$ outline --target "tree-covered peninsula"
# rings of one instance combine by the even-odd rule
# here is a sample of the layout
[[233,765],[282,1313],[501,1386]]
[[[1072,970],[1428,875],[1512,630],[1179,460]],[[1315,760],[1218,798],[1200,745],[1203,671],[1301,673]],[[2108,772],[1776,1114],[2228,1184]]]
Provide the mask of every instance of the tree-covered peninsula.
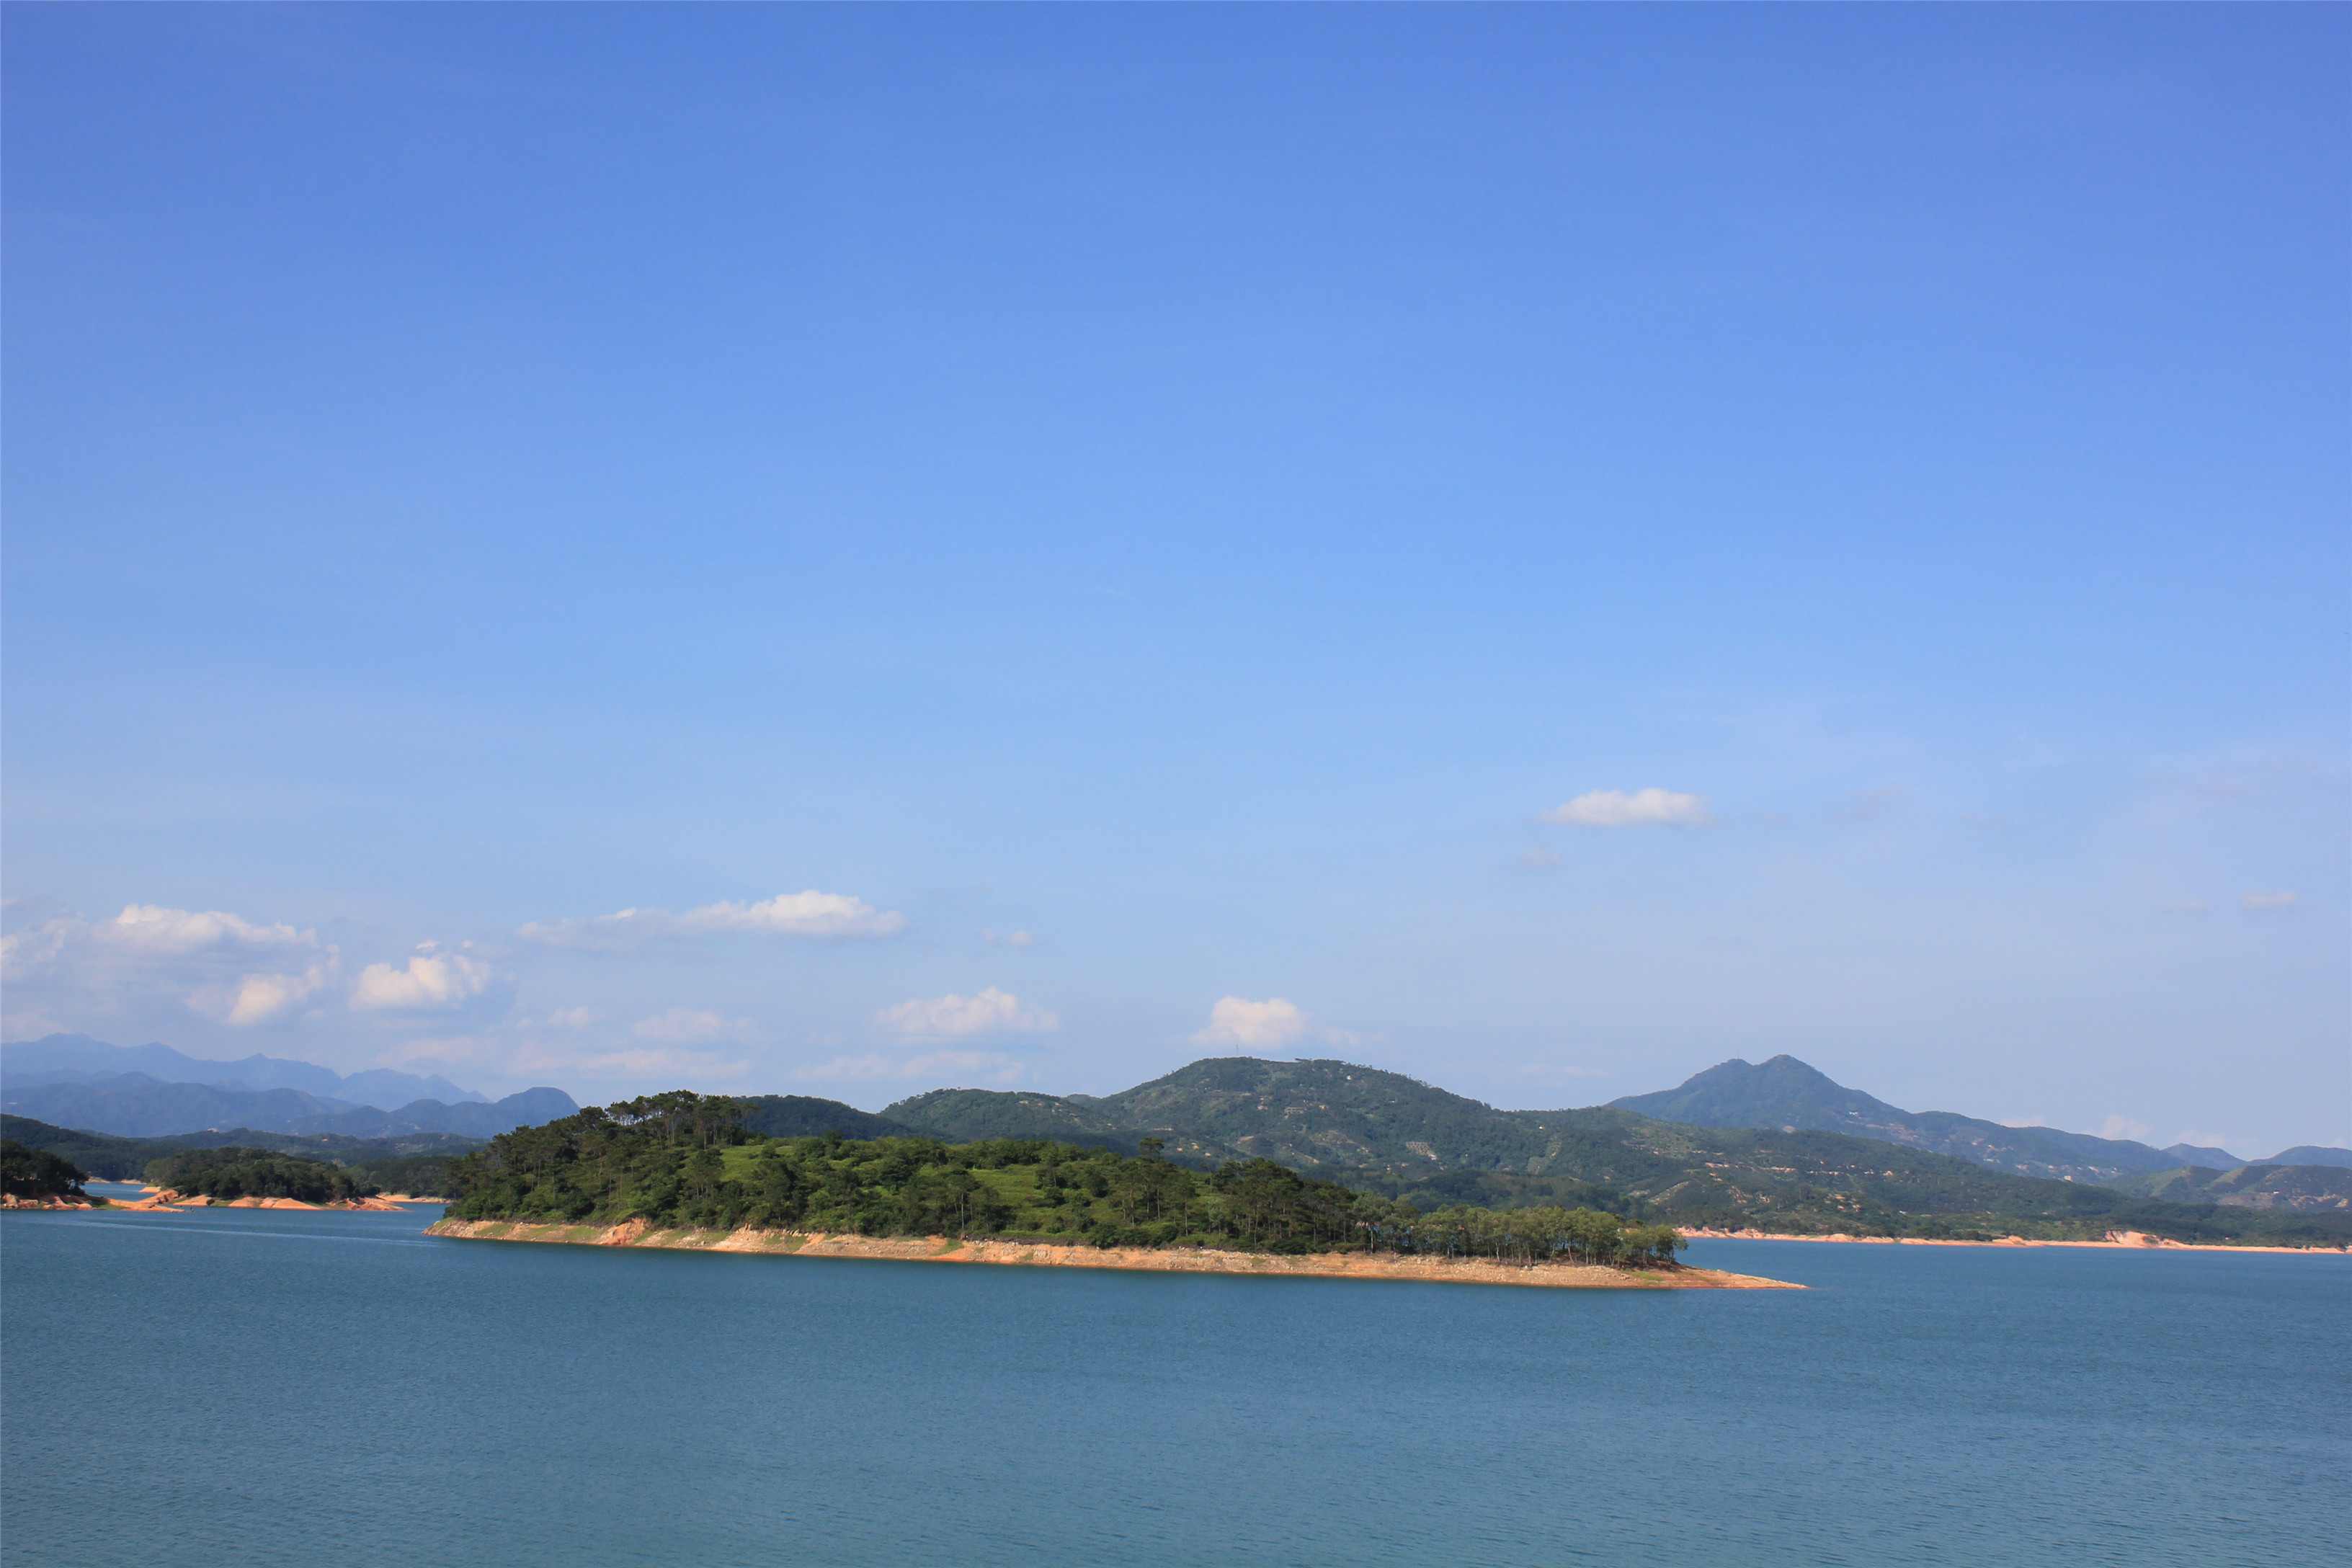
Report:
[[552,1123],[507,1133],[451,1164],[447,1180],[462,1193],[448,1218],[613,1226],[637,1219],[657,1227],[1020,1238],[1108,1247],[1209,1247],[1289,1254],[1359,1251],[1545,1261],[1643,1264],[1668,1263],[1684,1241],[1671,1226],[1627,1225],[1617,1215],[1591,1209],[1535,1206],[1501,1210],[1450,1205],[1425,1214],[1409,1203],[1313,1179],[1262,1157],[1231,1161],[1204,1173],[1173,1163],[1157,1140],[1145,1139],[1135,1155],[1041,1139],[1006,1138],[956,1143],[918,1135],[849,1141],[837,1134],[775,1139],[751,1130],[743,1102],[678,1091],[584,1110]]
[[346,1203],[373,1196],[382,1189],[359,1172],[319,1160],[255,1148],[222,1147],[184,1152],[151,1162],[145,1172],[147,1184],[188,1196],[205,1196],[223,1203],[244,1199],[289,1199],[306,1204]]
[[7,1197],[32,1203],[102,1202],[89,1199],[82,1185],[90,1176],[74,1163],[48,1151],[32,1148],[14,1139],[0,1140],[0,1193]]

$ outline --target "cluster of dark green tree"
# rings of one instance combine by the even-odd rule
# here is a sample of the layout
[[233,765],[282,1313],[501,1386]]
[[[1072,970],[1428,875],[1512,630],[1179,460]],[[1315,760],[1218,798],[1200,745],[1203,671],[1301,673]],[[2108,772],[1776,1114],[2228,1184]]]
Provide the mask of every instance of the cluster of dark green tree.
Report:
[[352,1169],[385,1192],[420,1197],[447,1196],[455,1190],[446,1184],[451,1157],[443,1155],[414,1155],[354,1164]]
[[1410,1204],[1313,1179],[1265,1158],[1232,1161],[1205,1174],[1171,1163],[1157,1139],[1144,1138],[1136,1155],[1039,1139],[996,1139],[954,1145],[933,1138],[768,1137],[750,1129],[740,1102],[681,1092],[642,1098],[496,1137],[486,1149],[451,1163],[446,1181],[461,1194],[448,1212],[456,1218],[611,1224],[639,1218],[663,1227],[793,1229],[877,1235],[999,1235],[1121,1246],[1219,1245],[1284,1253],[1348,1250],[1636,1263],[1669,1262],[1683,1240],[1670,1226],[1633,1226],[1597,1210],[1443,1208],[1425,1215]]
[[0,1140],[0,1190],[11,1196],[32,1199],[87,1196],[81,1184],[89,1179],[89,1174],[70,1162],[47,1150],[36,1149],[13,1139]]
[[223,1147],[191,1151],[153,1160],[144,1172],[147,1184],[193,1196],[200,1194],[225,1201],[247,1197],[282,1197],[316,1205],[373,1195],[381,1189],[362,1173],[320,1161],[254,1148]]

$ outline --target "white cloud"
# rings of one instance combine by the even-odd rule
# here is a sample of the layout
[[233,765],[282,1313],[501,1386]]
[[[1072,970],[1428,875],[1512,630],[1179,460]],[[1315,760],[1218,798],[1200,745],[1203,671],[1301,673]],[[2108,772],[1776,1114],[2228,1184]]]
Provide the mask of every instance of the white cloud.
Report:
[[971,998],[952,994],[936,998],[912,1000],[879,1010],[873,1018],[877,1027],[916,1037],[955,1037],[990,1033],[1041,1033],[1057,1029],[1060,1022],[1054,1013],[991,986]]
[[2105,1121],[2099,1136],[2109,1140],[2126,1141],[2146,1141],[2151,1131],[2148,1125],[2133,1121],[2121,1115],[2111,1115]]
[[497,975],[490,965],[459,952],[441,953],[429,942],[400,970],[383,963],[367,965],[362,972],[349,997],[349,1006],[355,1011],[439,1011],[460,1007],[489,989]]
[[730,1019],[719,1012],[674,1007],[660,1015],[642,1019],[630,1026],[630,1034],[641,1039],[683,1044],[707,1040],[740,1038],[753,1032],[755,1026],[751,1018]]
[[1311,1037],[1339,1044],[1355,1043],[1354,1035],[1318,1024],[1289,1001],[1277,997],[1260,1002],[1228,995],[1213,1005],[1209,1026],[1190,1037],[1192,1044],[1203,1046],[1235,1046],[1253,1048],[1278,1047]]
[[2240,900],[2242,909],[2250,912],[2260,913],[2285,912],[2297,907],[2300,902],[2299,895],[2294,891],[2250,891],[2242,895]]
[[1015,949],[1026,949],[1037,945],[1038,939],[1026,930],[1018,930],[1006,933],[1001,933],[992,929],[984,929],[980,932],[983,944]]
[[887,938],[905,931],[906,916],[895,911],[880,911],[856,897],[809,889],[753,903],[724,901],[677,912],[631,908],[609,915],[525,924],[517,933],[520,939],[548,946],[585,951],[621,952],[655,939],[749,933],[813,938]]
[[1604,790],[1591,791],[1540,815],[1540,820],[1556,825],[1605,827],[1658,825],[1674,826],[1705,826],[1710,821],[1705,798],[1697,795],[1679,794],[1654,787],[1630,793]]
[[102,1018],[120,1020],[157,1004],[182,1006],[215,1022],[242,1026],[283,1020],[335,981],[340,972],[340,953],[311,931],[287,924],[260,924],[222,910],[195,911],[132,903],[110,920],[90,921],[71,914],[56,916],[0,938],[0,977],[9,988],[8,1031],[13,1033],[34,1022],[79,1028]]
[[877,1055],[839,1058],[826,1063],[794,1069],[790,1076],[799,1081],[934,1079],[957,1075],[1005,1085],[1018,1080],[1024,1072],[1022,1063],[998,1053],[945,1050],[900,1060]]
[[297,1011],[310,997],[327,987],[332,976],[328,965],[315,964],[299,973],[249,973],[235,981],[200,987],[187,997],[187,1005],[195,1011],[229,1026],[244,1026],[274,1021]]
[[1522,850],[1515,859],[1518,868],[1537,871],[1555,869],[1563,863],[1562,857],[1556,851],[1546,846],[1530,846]]

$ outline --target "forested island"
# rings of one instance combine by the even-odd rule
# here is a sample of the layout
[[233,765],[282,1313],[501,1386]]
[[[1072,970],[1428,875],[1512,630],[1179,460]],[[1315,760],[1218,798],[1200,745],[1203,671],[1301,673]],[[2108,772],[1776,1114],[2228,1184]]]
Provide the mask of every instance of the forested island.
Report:
[[260,1149],[230,1146],[184,1152],[152,1162],[143,1172],[147,1184],[184,1197],[200,1196],[228,1204],[243,1199],[284,1199],[308,1205],[351,1204],[377,1195],[383,1189],[365,1174],[316,1159]]
[[1410,1203],[1310,1178],[1265,1157],[1234,1161],[1202,1173],[1170,1161],[1158,1140],[1146,1138],[1134,1154],[1040,1139],[1003,1138],[953,1144],[929,1136],[772,1138],[749,1127],[752,1110],[738,1100],[679,1091],[639,1099],[494,1138],[486,1149],[454,1162],[448,1177],[463,1193],[446,1213],[444,1234],[479,1234],[476,1221],[577,1228],[580,1233],[633,1225],[646,1230],[875,1237],[959,1237],[1108,1249],[1210,1249],[1295,1258],[1357,1254],[1537,1265],[1558,1262],[1628,1269],[1669,1270],[1685,1240],[1668,1225],[1633,1225],[1601,1210],[1540,1205],[1505,1210],[1451,1205],[1425,1214]]

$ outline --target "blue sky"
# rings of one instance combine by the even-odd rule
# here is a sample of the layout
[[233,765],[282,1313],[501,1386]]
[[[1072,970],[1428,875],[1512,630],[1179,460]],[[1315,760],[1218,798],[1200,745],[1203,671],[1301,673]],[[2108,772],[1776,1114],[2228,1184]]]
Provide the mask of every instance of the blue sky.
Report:
[[2347,19],[2327,7],[12,7],[6,26],[6,1028],[439,1071],[493,1091],[548,1081],[587,1100],[672,1086],[827,1093],[870,1107],[944,1083],[1107,1092],[1207,1054],[1345,1055],[1514,1107],[1591,1103],[1785,1050],[1898,1104],[2265,1152],[2352,1133],[2347,970]]

